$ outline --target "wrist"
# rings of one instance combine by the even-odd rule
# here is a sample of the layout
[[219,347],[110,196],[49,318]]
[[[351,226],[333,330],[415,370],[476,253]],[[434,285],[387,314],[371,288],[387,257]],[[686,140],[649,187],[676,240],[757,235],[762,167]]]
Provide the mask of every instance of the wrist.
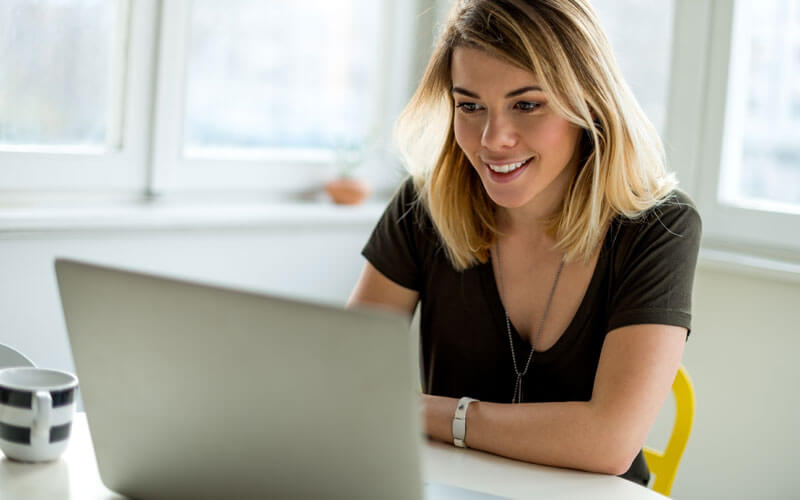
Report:
[[452,441],[455,446],[463,448],[467,447],[466,441],[467,437],[467,416],[470,404],[479,401],[472,398],[466,397],[462,397],[458,402],[454,411],[451,429]]

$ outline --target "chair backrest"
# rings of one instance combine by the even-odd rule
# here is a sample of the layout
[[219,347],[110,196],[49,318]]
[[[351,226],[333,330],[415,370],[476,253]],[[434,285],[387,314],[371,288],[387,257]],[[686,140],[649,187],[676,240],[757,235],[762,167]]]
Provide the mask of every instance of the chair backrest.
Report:
[[11,367],[33,367],[34,363],[20,352],[13,348],[4,344],[0,344],[0,369]]
[[657,492],[668,496],[671,490],[678,466],[688,441],[694,417],[695,405],[694,388],[685,367],[680,366],[673,383],[672,390],[675,400],[675,421],[673,425],[672,432],[665,449],[660,451],[648,447],[644,447],[644,456],[649,467],[655,478],[652,489]]

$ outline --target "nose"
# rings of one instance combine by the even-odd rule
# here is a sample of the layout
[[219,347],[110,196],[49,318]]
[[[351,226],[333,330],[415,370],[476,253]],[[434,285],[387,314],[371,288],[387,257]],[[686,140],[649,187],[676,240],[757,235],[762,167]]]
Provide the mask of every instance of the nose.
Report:
[[505,116],[501,113],[492,113],[488,115],[485,123],[481,139],[481,145],[486,148],[492,150],[496,150],[514,147],[518,140],[518,135],[515,127],[510,118]]

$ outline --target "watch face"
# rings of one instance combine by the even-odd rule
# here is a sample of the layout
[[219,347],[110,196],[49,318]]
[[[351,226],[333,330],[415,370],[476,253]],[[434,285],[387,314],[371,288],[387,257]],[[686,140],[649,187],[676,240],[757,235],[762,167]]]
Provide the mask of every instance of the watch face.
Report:
[[465,397],[459,400],[452,424],[452,429],[453,441],[455,446],[465,448],[466,446],[464,441],[466,430],[466,414],[467,408],[472,401],[478,401],[473,399]]
[[454,419],[452,429],[454,439],[458,439],[460,440],[464,438],[465,432],[465,421],[462,419]]

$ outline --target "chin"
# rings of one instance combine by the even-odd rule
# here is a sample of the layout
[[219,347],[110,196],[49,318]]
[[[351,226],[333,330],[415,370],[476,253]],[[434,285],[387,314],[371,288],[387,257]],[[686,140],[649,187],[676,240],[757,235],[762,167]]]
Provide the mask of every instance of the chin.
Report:
[[531,195],[526,193],[512,192],[501,192],[495,189],[488,188],[484,182],[484,189],[493,202],[500,207],[508,209],[515,209],[524,206],[534,198]]
[[481,182],[485,192],[494,203],[499,206],[508,209],[513,209],[521,207],[527,204],[535,197],[537,193],[531,193],[529,188],[532,186],[523,186],[499,185],[486,178],[484,175],[480,175]]

